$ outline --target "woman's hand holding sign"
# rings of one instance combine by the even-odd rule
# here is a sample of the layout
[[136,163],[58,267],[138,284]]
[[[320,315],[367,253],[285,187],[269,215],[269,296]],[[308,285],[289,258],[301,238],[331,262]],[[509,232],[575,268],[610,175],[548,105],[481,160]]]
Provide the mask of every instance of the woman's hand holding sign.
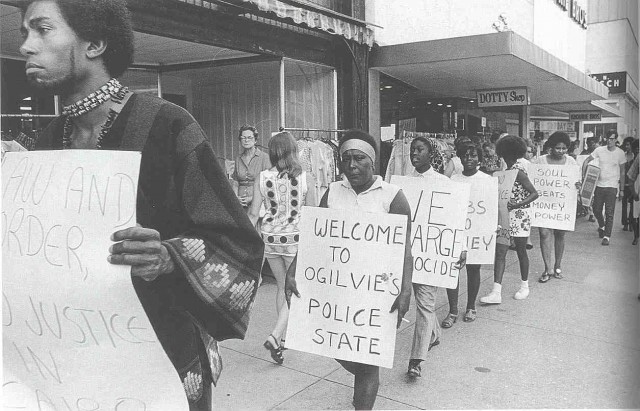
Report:
[[131,275],[143,278],[146,281],[151,281],[156,279],[160,275],[170,273],[174,271],[175,267],[174,263],[166,247],[162,244],[159,232],[151,229],[138,226],[117,231],[112,234],[111,240],[117,242],[109,248],[110,254],[107,259],[111,264],[122,265],[131,265]]

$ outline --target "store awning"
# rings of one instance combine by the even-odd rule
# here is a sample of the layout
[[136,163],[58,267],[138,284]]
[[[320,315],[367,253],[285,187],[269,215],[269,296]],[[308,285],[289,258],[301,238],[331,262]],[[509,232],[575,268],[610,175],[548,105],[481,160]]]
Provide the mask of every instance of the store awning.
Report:
[[297,24],[304,24],[311,28],[315,28],[324,31],[342,36],[350,40],[356,41],[362,44],[367,44],[370,48],[373,44],[374,38],[373,30],[363,25],[358,25],[347,21],[305,8],[298,7],[279,0],[241,0],[244,2],[256,5],[261,11],[274,13],[281,18],[290,18]]
[[615,100],[595,100],[586,102],[560,103],[547,104],[539,106],[538,107],[549,109],[564,113],[593,112],[600,112],[602,117],[623,117],[623,115],[619,109]]
[[547,52],[526,39],[513,32],[501,32],[488,34],[386,46],[373,50],[371,61],[371,67],[415,87],[426,95],[434,97],[454,97],[475,98],[477,90],[523,87],[529,88],[530,105],[553,105],[564,103],[583,105],[591,105],[592,100],[600,100],[608,98],[608,89],[603,85],[572,66]]
[[[372,29],[367,27],[368,23],[353,18],[349,16],[344,16],[339,13],[326,9],[326,12],[321,12],[324,8],[310,3],[308,8],[303,7],[299,7],[294,3],[277,0],[229,0],[226,4],[249,4],[266,13],[274,13],[278,18],[285,19],[290,19],[296,24],[303,24],[312,29],[318,29],[333,34],[339,35],[346,38],[371,47],[374,41],[374,33]],[[176,0],[181,2],[209,9],[214,7],[220,0]]]

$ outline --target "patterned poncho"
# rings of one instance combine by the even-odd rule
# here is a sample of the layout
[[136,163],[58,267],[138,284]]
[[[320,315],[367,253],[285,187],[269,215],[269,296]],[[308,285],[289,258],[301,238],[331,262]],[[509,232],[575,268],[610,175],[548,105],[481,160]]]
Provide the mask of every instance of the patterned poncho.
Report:
[[[257,291],[263,254],[263,243],[240,205],[201,128],[189,113],[177,106],[153,96],[134,94],[126,103],[102,142],[102,148],[108,150],[133,150],[142,152],[137,204],[138,223],[159,232],[177,267],[175,271],[149,282],[133,277],[133,285],[163,347],[180,376],[190,401],[198,400],[202,393],[202,381],[211,382],[211,366],[219,366],[211,355],[215,342],[230,338],[243,338],[247,329],[250,309]],[[36,149],[62,149],[64,117],[53,121],[40,137]]]

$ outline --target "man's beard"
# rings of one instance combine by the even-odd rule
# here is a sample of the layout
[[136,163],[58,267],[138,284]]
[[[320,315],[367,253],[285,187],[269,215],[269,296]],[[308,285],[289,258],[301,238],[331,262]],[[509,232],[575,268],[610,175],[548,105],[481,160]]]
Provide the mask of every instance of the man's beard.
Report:
[[75,61],[75,57],[72,50],[69,56],[69,69],[62,77],[56,78],[41,78],[34,74],[27,75],[27,79],[30,85],[36,90],[45,93],[50,93],[58,95],[68,95],[73,91],[76,81],[75,70],[76,72]]

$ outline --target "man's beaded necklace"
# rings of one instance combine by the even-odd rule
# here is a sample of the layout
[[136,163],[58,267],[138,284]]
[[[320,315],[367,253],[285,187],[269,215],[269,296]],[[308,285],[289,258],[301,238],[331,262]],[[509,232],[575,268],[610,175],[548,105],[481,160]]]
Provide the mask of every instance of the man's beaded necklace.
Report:
[[[117,79],[113,78],[97,90],[86,97],[68,106],[63,107],[62,114],[65,118],[63,133],[63,148],[68,150],[71,146],[72,122],[72,118],[78,117],[94,109],[110,99],[120,104],[128,92],[128,87],[123,87]],[[106,122],[102,125],[101,130],[96,143],[96,149],[102,148],[102,141],[109,131],[118,114],[116,110],[110,109]]]

